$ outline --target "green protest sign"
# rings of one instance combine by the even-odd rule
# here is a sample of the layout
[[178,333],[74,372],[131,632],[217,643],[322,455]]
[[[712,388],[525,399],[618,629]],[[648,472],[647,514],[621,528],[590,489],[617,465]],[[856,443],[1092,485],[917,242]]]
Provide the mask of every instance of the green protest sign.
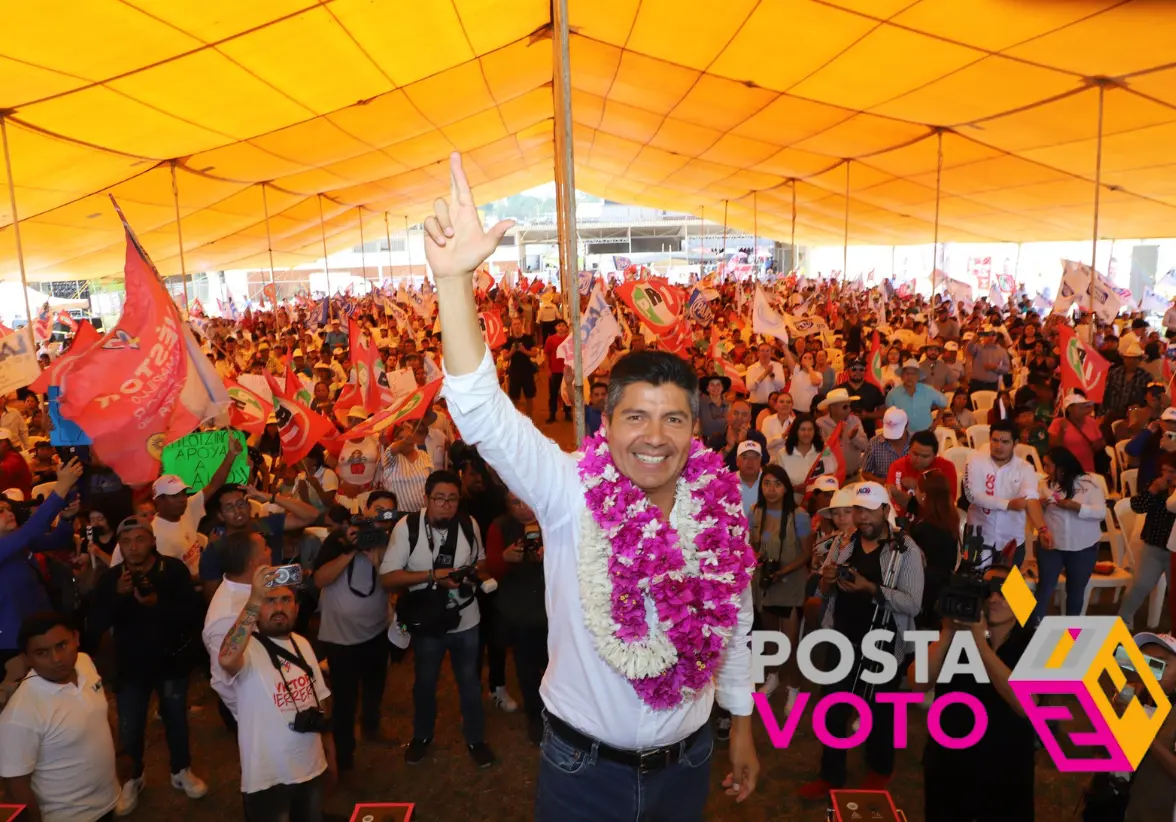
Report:
[[[207,485],[227,454],[229,430],[190,433],[164,447],[161,461],[162,473],[177,475],[194,490],[201,489]],[[227,482],[243,484],[248,482],[250,472],[246,446],[245,433],[233,430],[232,434],[240,441],[243,450],[234,461]]]

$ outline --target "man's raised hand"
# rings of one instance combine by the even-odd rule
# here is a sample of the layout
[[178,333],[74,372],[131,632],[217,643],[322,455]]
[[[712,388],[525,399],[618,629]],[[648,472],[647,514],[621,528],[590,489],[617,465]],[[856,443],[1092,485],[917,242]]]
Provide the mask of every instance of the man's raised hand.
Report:
[[490,256],[514,221],[504,219],[485,231],[473,200],[472,193],[462,165],[460,155],[456,152],[450,155],[451,189],[449,200],[437,199],[434,203],[434,214],[424,221],[426,256],[436,280],[465,276],[470,279],[476,268]]

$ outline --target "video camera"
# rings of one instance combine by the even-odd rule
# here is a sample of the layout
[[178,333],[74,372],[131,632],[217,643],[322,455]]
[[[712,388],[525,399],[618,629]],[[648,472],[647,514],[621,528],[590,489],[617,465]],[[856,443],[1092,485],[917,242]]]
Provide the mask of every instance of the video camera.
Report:
[[355,516],[351,517],[351,524],[358,529],[353,543],[357,550],[366,550],[374,548],[382,548],[388,545],[390,534],[388,529],[381,528],[382,523],[393,526],[404,516],[406,512],[394,511],[381,511],[371,517]]
[[966,526],[962,542],[959,566],[941,591],[937,604],[937,609],[942,617],[964,623],[977,623],[981,619],[984,604],[991,594],[1000,590],[1002,580],[984,580],[984,570],[981,566],[985,547],[982,533],[971,526]]

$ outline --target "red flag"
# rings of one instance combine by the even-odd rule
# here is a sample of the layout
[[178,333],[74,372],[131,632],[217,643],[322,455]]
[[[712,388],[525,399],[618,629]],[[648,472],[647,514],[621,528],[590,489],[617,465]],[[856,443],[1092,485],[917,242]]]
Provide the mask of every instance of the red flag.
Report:
[[336,431],[335,427],[328,419],[313,411],[285,390],[271,374],[266,376],[274,395],[274,412],[277,417],[284,461],[287,465],[291,465],[303,459],[315,445],[334,438]]
[[545,287],[545,285],[541,279],[537,279],[532,282],[529,288],[530,293],[537,294],[543,291]]
[[263,432],[267,421],[274,408],[273,404],[254,392],[242,386],[234,380],[226,379],[225,384],[231,401],[230,412],[230,422],[231,426],[251,434],[260,436]]
[[58,377],[62,370],[63,365],[79,356],[96,343],[100,341],[102,337],[87,320],[82,320],[78,325],[78,329],[68,350],[51,363],[29,387],[29,390],[39,394],[45,394],[50,386],[59,384]]
[[[69,361],[60,374],[62,416],[79,424],[92,439],[94,453],[129,485],[151,482],[159,476],[162,447],[196,429],[205,419],[221,410],[205,375],[191,355],[201,356],[188,330],[181,323],[176,306],[125,220],[126,242],[125,280],[126,300],[121,318],[100,342]],[[218,381],[216,388],[223,398],[223,388]]]
[[487,311],[479,314],[479,321],[486,344],[491,350],[495,350],[506,344],[506,336],[500,311]]
[[443,380],[434,380],[411,393],[395,406],[378,413],[345,432],[340,439],[357,440],[370,435],[376,434],[395,424],[424,417],[441,386]]
[[70,330],[70,332],[76,332],[78,328],[78,324],[66,310],[62,309],[58,314],[55,320],[56,323],[64,326]]
[[866,380],[874,385],[880,390],[884,390],[884,369],[880,338],[878,331],[873,331],[870,349],[867,356],[866,371]]
[[52,336],[53,319],[50,314],[48,303],[46,303],[39,314],[35,317],[32,324],[36,343],[46,342],[50,340]]
[[264,286],[262,290],[264,295],[270,302],[272,306],[276,308],[277,304],[277,297],[276,284],[271,283]]
[[735,369],[734,365],[724,358],[720,346],[720,340],[717,327],[712,326],[710,353],[713,362],[716,375],[730,379],[731,389],[738,393],[746,394],[748,392],[745,382]]
[[313,396],[312,392],[306,385],[296,371],[292,368],[292,356],[286,362],[285,386],[284,395],[307,406],[311,404],[313,400]]
[[804,487],[800,490],[807,494],[812,482],[817,478],[824,475],[832,475],[837,478],[839,485],[845,483],[846,475],[846,466],[841,444],[844,421],[835,427],[826,441],[821,454],[811,467],[804,483]]
[[1102,403],[1110,363],[1093,348],[1081,341],[1070,326],[1058,325],[1061,357],[1061,379],[1062,393],[1066,394],[1077,388],[1081,390],[1091,403]]
[[197,297],[193,302],[189,311],[189,316],[200,319],[205,318],[205,312],[201,302]]
[[354,319],[349,319],[349,344],[351,365],[355,370],[361,404],[370,414],[380,410],[381,406],[376,379],[376,365],[379,355],[375,345],[371,338],[363,332]]
[[670,333],[659,341],[663,350],[673,353],[684,359],[689,359],[693,345],[693,335],[689,323],[681,319],[672,329]]
[[627,282],[618,287],[615,292],[649,329],[659,336],[669,333],[677,322],[685,301],[685,296],[682,290],[663,281],[650,280],[639,282]]

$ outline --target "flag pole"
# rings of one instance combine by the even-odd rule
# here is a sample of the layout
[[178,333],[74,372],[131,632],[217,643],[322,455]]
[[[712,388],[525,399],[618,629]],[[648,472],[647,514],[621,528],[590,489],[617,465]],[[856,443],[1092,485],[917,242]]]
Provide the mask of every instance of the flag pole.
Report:
[[186,269],[184,254],[178,194],[177,171],[177,161],[173,158],[170,162],[172,189],[175,213],[181,271],[184,306],[183,318],[187,319],[189,306]]
[[277,296],[276,281],[274,271],[272,248],[272,242],[270,228],[266,184],[263,180],[261,187],[263,198],[263,211],[266,231],[267,247],[271,285],[273,285],[274,307],[274,314],[275,326],[277,323]]
[[580,298],[578,286],[578,272],[573,272],[577,259],[577,231],[574,174],[574,157],[571,97],[568,8],[567,0],[552,0],[553,32],[553,93],[555,108],[555,170],[560,268],[563,275],[563,293],[568,302],[569,316],[573,345],[574,379],[571,399],[575,413],[575,444],[578,448],[585,438],[582,341],[580,330]]
[[934,224],[933,269],[931,273],[931,294],[933,299],[936,292],[936,274],[939,264],[939,231],[941,188],[941,179],[943,163],[943,132],[940,128],[937,132],[938,147],[937,152],[936,191]]
[[847,276],[848,258],[848,241],[850,210],[850,160],[846,158],[846,181],[845,204],[844,236],[843,239],[843,258],[842,281],[844,285]]
[[1104,101],[1106,80],[1101,78],[1097,81],[1098,93],[1098,108],[1095,179],[1091,273],[1088,295],[1093,324],[1094,304],[1094,286],[1097,275],[1096,268],[1096,262],[1098,243],[1100,207]]
[[359,226],[359,230],[361,245],[361,265],[363,273],[363,279],[367,285],[366,266],[366,255],[364,247],[364,240],[362,214],[362,207],[357,205],[357,211]]
[[10,154],[6,123],[7,119],[6,113],[0,113],[0,137],[2,137],[4,156],[11,208],[16,251],[24,301],[26,310],[28,328],[31,342],[35,347],[36,341],[33,332],[33,319],[28,294],[28,289],[19,222]]
[[728,216],[728,202],[725,198],[724,202],[723,233],[723,243],[719,259],[720,269],[726,273],[726,265],[725,265],[727,238]]
[[[385,230],[388,256],[389,260],[389,279],[390,281],[394,280],[393,273],[393,269],[389,222],[388,213],[384,213]],[[407,246],[407,237],[406,239],[406,248]]]
[[[412,261],[408,217],[406,214],[404,218],[405,228],[405,243],[408,260],[408,264],[410,269],[410,286],[412,277],[415,274]],[[391,255],[391,249],[389,245],[389,252]]]
[[317,197],[320,214],[320,229],[322,241],[324,270],[326,277],[326,292],[328,300],[331,298],[330,288],[330,279],[329,264],[327,258],[327,249],[325,231],[325,225],[322,204],[322,195],[320,192]]
[[757,192],[753,189],[753,243],[752,254],[753,258],[751,262],[753,264],[757,282],[759,278],[758,261],[758,215]]

